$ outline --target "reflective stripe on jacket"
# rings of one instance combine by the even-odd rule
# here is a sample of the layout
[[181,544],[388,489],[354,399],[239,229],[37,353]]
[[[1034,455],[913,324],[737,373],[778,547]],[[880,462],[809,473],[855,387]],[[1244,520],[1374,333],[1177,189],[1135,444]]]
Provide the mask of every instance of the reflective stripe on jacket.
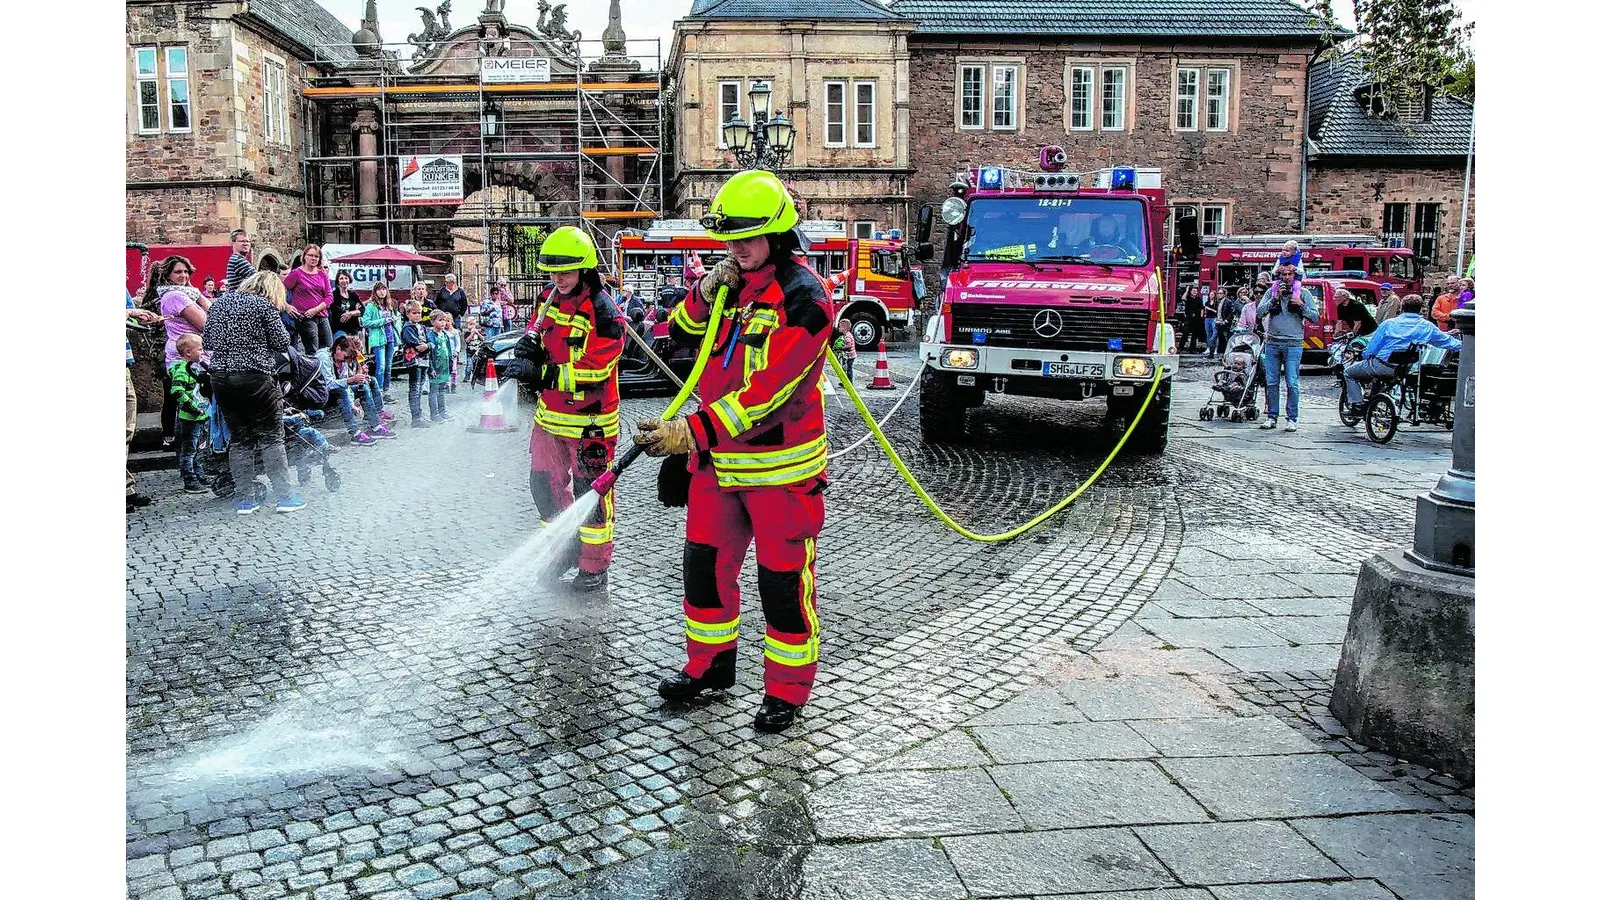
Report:
[[617,309],[608,292],[591,299],[587,288],[581,286],[572,297],[560,297],[549,287],[541,299],[544,306],[543,319],[536,318],[540,339],[548,355],[546,371],[552,378],[541,391],[535,413],[535,423],[554,436],[578,438],[588,426],[599,425],[608,437],[617,435],[619,429],[617,367],[622,352],[622,330]]
[[[786,485],[825,475],[827,447],[820,381],[833,320],[833,305],[820,279],[807,265],[790,257],[779,267],[769,264],[745,275],[739,296],[728,305],[698,389],[705,405],[688,419],[698,447],[706,448],[695,462],[700,467],[710,463],[722,488],[739,490]],[[710,308],[697,285],[674,310],[670,318],[674,339],[692,346],[705,334]]]

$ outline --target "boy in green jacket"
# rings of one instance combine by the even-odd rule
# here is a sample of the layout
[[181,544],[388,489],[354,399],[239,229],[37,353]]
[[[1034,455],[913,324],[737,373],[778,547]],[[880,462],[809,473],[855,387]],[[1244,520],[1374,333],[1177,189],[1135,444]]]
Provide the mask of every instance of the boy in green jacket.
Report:
[[176,430],[176,451],[186,493],[205,493],[208,484],[198,454],[200,438],[208,429],[207,403],[200,394],[196,368],[200,364],[203,348],[201,335],[189,332],[177,338],[176,347],[179,357],[169,368],[172,396],[177,407]]

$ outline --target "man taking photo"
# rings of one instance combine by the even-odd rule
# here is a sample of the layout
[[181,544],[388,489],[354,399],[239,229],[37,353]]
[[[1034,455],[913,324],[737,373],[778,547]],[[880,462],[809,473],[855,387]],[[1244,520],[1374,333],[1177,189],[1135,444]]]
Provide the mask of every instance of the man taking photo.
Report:
[[1287,418],[1286,431],[1292,432],[1298,429],[1299,395],[1299,374],[1305,323],[1319,323],[1321,311],[1314,296],[1301,285],[1296,292],[1297,269],[1291,263],[1279,267],[1276,280],[1257,303],[1258,320],[1265,322],[1266,341],[1262,357],[1265,367],[1267,406],[1266,417],[1259,428],[1270,429],[1276,428],[1279,411],[1279,380],[1287,380]]

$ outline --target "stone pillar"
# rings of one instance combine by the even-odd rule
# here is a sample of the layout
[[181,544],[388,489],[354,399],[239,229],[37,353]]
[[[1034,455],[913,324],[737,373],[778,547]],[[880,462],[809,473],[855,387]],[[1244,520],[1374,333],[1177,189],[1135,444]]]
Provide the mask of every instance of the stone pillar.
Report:
[[1418,498],[1415,540],[1410,550],[1377,554],[1361,566],[1329,708],[1356,740],[1407,760],[1422,763],[1472,783],[1475,775],[1475,584],[1474,580],[1475,408],[1475,312],[1469,308],[1458,312],[1463,338],[1454,408],[1453,458],[1451,468],[1428,494]]
[[1454,423],[1451,468],[1428,494],[1418,498],[1414,545],[1405,554],[1410,561],[1426,568],[1471,577],[1475,563],[1475,316],[1474,303],[1458,311],[1455,317],[1462,335],[1457,394],[1454,401]]
[[379,160],[370,157],[378,156],[379,151],[377,111],[371,107],[362,107],[357,113],[352,129],[356,136],[356,155],[361,158],[357,164],[357,202],[359,210],[358,218],[362,223],[356,231],[358,243],[378,243],[383,239],[381,226],[375,222],[379,217]]

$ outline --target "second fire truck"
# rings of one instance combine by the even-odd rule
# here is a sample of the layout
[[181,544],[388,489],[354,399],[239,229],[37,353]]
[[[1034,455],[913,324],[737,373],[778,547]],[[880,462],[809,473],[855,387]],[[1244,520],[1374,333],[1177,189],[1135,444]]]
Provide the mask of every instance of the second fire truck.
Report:
[[[898,231],[876,233],[871,237],[847,237],[843,221],[813,220],[799,223],[798,229],[808,242],[807,260],[822,278],[839,275],[842,281],[834,296],[839,328],[849,328],[859,347],[875,349],[891,328],[916,329],[917,305],[923,294],[921,271]],[[711,239],[697,220],[686,220],[658,220],[642,231],[624,231],[617,235],[615,263],[624,287],[632,288],[636,297],[652,302],[671,276],[682,276],[689,252],[697,252],[708,267],[725,253],[724,243]]]

